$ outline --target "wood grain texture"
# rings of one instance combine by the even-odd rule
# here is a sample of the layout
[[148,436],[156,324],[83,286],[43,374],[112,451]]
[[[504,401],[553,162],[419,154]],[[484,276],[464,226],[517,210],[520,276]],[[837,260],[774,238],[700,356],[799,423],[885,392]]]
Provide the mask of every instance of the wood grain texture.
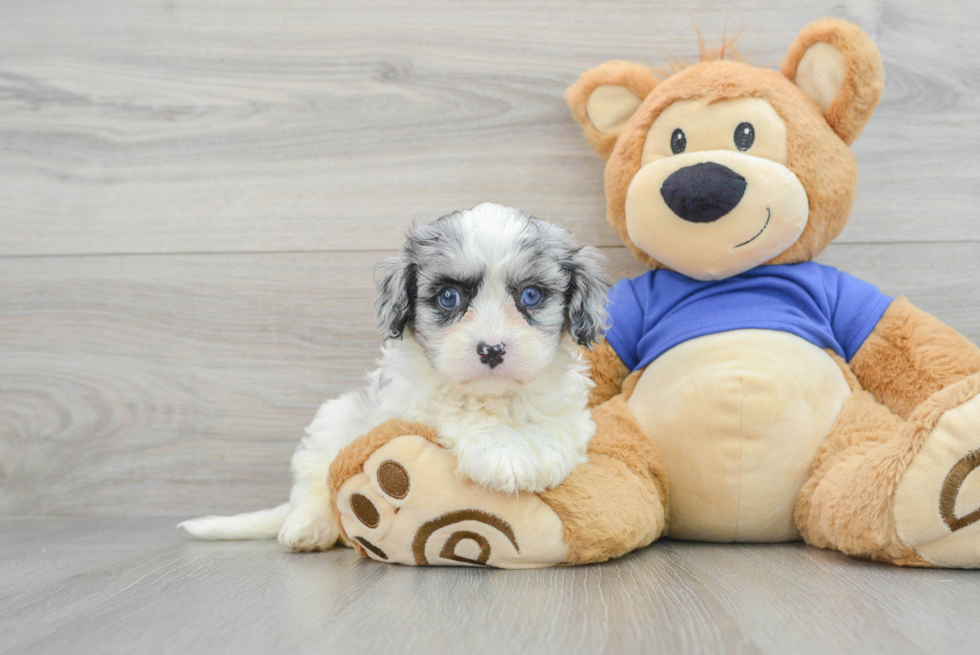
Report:
[[975,653],[980,634],[975,612],[980,578],[971,572],[905,569],[854,561],[835,553],[799,545],[737,545],[661,542],[621,560],[601,565],[528,571],[494,571],[466,568],[415,569],[363,560],[347,549],[317,554],[290,554],[273,542],[206,543],[189,540],[161,519],[0,519],[0,653],[98,652],[103,653],[324,653],[647,653],[781,654],[786,653]]
[[7,2],[0,33],[0,255],[35,254],[369,250],[397,248],[406,220],[433,217],[490,199],[560,221],[594,245],[619,245],[603,221],[602,166],[587,147],[562,100],[562,92],[583,71],[608,59],[625,58],[663,65],[667,54],[696,58],[697,43],[691,19],[696,19],[709,43],[720,42],[726,23],[733,31],[745,27],[740,49],[751,62],[775,67],[801,26],[828,14],[857,21],[880,43],[889,80],[881,107],[855,148],[863,175],[855,216],[840,242],[976,240],[980,134],[980,51],[974,46],[980,3],[948,0],[755,1],[736,8],[719,0],[590,2],[441,0],[407,3],[390,0],[248,0],[234,3],[143,0]]
[[[0,514],[187,516],[218,511],[243,511],[278,504],[288,496],[288,458],[321,401],[358,385],[380,347],[371,315],[374,263],[391,252],[0,258],[0,482]],[[831,245],[822,260],[875,283],[886,293],[904,295],[980,343],[980,306],[976,281],[980,242],[956,244]],[[624,248],[608,248],[611,269],[618,278],[643,271]]]
[[803,547],[662,543],[608,565],[538,571],[414,570],[362,561],[349,550],[301,557],[270,542],[201,544],[172,529],[177,519],[205,513],[244,511],[277,504],[288,496],[288,457],[320,402],[357,384],[378,350],[372,316],[372,265],[398,248],[407,224],[492,199],[570,226],[587,243],[603,246],[616,277],[642,273],[605,223],[601,164],[587,147],[560,96],[583,70],[613,58],[663,63],[668,55],[696,57],[693,17],[710,43],[744,26],[739,49],[752,63],[775,66],[801,26],[829,14],[856,20],[880,43],[888,84],[878,112],[855,147],[862,177],[853,220],[821,259],[913,301],[980,343],[980,51],[975,46],[980,3],[952,0],[754,0],[748,2],[641,0],[419,0],[238,0],[11,0],[0,9],[0,518],[0,653],[95,652],[434,652],[641,653],[976,652],[979,578],[971,572],[898,570]]
[[0,514],[178,516],[270,506],[286,497],[288,456],[319,403],[357,384],[378,349],[371,317],[373,263],[397,249],[407,224],[487,199],[513,204],[571,227],[584,241],[605,246],[617,276],[641,273],[604,222],[601,168],[569,116],[560,94],[583,69],[620,56],[662,64],[667,54],[694,56],[693,16],[710,42],[719,40],[725,24],[746,28],[740,49],[752,62],[775,66],[800,26],[825,14],[842,15],[862,24],[882,46],[889,84],[880,110],[856,147],[863,178],[853,221],[822,259],[910,299],[980,342],[980,251],[976,215],[980,200],[980,53],[971,44],[980,13],[977,3],[856,0],[842,3],[757,1],[737,12],[717,0],[600,2],[330,1],[157,2],[149,0],[8,2],[0,22]]

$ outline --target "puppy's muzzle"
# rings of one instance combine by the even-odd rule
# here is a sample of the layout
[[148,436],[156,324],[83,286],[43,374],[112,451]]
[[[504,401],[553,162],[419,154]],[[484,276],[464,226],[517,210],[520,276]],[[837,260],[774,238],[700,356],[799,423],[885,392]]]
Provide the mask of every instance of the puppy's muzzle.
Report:
[[478,345],[476,350],[480,358],[481,363],[488,365],[492,369],[503,362],[503,357],[506,353],[505,347],[503,343],[491,345],[481,341]]

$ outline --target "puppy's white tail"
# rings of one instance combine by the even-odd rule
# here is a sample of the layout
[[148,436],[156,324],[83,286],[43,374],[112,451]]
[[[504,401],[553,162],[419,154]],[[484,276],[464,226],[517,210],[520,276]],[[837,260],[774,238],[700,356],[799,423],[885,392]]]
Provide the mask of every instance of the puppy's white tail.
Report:
[[177,527],[182,528],[192,535],[201,539],[214,540],[247,540],[275,538],[290,512],[290,504],[287,502],[277,507],[233,516],[207,516],[182,522]]

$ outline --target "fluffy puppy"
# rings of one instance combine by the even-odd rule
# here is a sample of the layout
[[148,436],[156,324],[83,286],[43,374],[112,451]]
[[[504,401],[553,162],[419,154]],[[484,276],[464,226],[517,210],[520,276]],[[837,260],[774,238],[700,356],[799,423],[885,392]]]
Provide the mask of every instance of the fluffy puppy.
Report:
[[456,456],[459,473],[490,489],[507,493],[543,491],[559,484],[586,456],[587,445],[595,430],[586,402],[592,383],[579,347],[591,347],[603,334],[608,284],[597,249],[580,246],[567,231],[516,210],[485,203],[470,210],[455,212],[430,224],[411,227],[402,254],[379,264],[376,314],[384,342],[379,368],[368,375],[367,387],[327,402],[321,407],[292,459],[294,482],[289,502],[277,508],[231,517],[203,517],[180,524],[193,535],[211,539],[246,539],[279,536],[280,542],[294,550],[320,550],[332,547],[338,538],[326,478],[331,463],[342,448],[378,424],[395,417],[430,425],[439,433],[441,444]]

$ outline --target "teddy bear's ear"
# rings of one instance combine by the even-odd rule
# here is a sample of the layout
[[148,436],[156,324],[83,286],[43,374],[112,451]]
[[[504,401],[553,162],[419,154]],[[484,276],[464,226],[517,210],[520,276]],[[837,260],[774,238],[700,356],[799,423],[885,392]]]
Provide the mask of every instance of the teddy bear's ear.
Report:
[[811,24],[801,30],[796,41],[789,49],[781,65],[781,73],[816,100],[830,125],[843,141],[849,145],[860,135],[880,99],[884,86],[884,76],[881,58],[877,48],[865,32],[852,23],[838,19],[826,19]]
[[623,127],[658,81],[650,67],[623,61],[610,61],[584,73],[576,83],[567,89],[565,98],[574,116],[582,127],[586,138],[598,155],[604,159],[608,158]]

